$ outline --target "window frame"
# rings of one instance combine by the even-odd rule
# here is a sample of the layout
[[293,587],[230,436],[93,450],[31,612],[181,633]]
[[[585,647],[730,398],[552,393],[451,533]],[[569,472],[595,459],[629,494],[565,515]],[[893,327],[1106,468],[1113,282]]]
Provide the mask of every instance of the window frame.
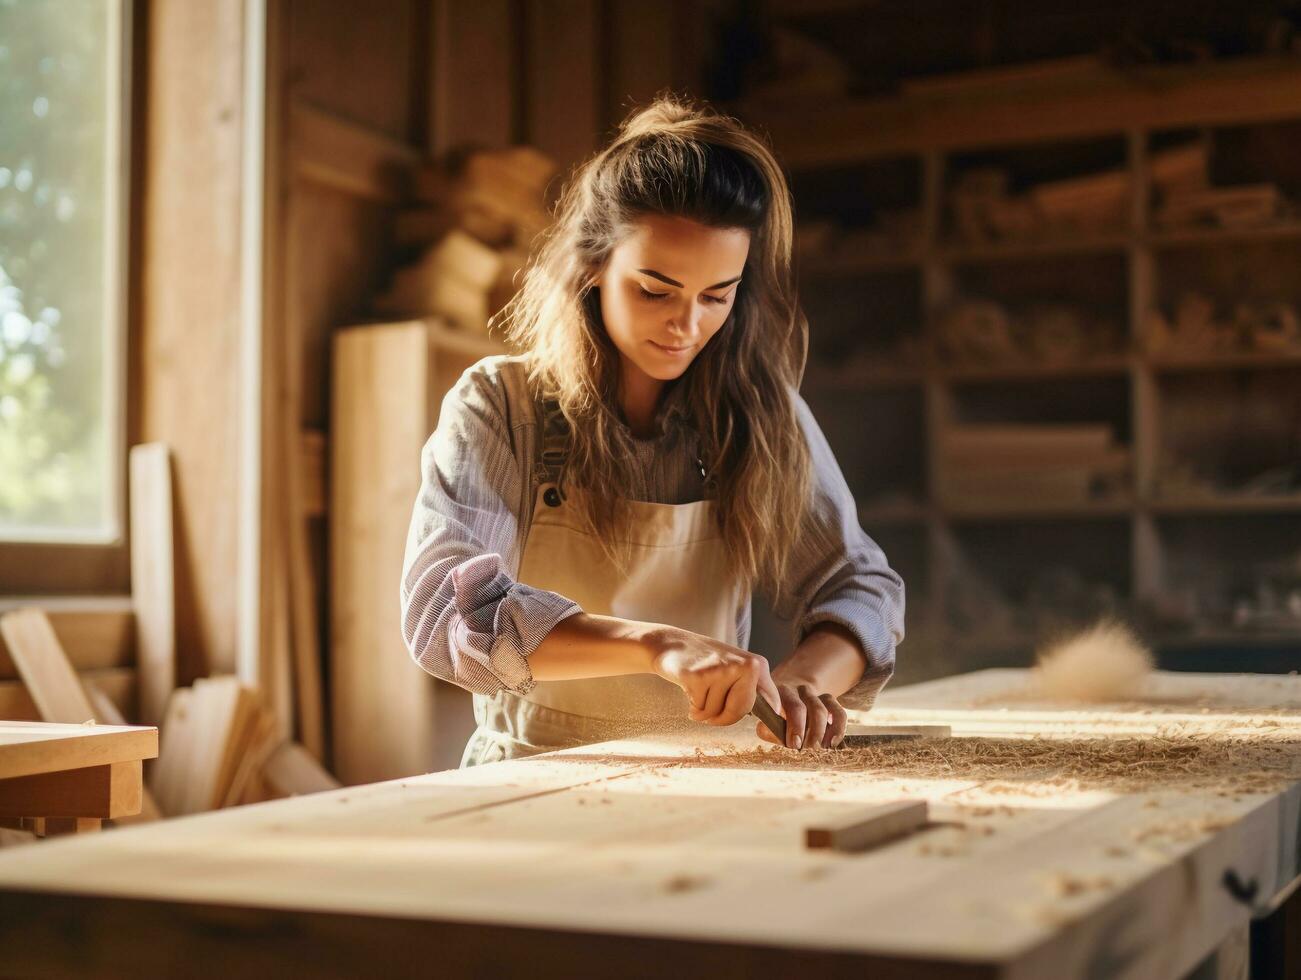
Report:
[[79,594],[122,594],[130,592],[127,501],[128,433],[132,420],[131,375],[139,373],[129,366],[129,337],[134,329],[132,275],[135,266],[134,217],[138,196],[132,164],[137,113],[134,78],[139,72],[134,42],[138,0],[106,0],[105,16],[109,32],[107,77],[117,79],[117,86],[107,86],[106,98],[116,117],[109,122],[107,157],[113,163],[106,189],[111,198],[106,209],[104,298],[105,324],[103,377],[106,386],[102,408],[107,418],[106,441],[112,461],[107,490],[114,527],[109,535],[102,537],[0,538],[0,596]]

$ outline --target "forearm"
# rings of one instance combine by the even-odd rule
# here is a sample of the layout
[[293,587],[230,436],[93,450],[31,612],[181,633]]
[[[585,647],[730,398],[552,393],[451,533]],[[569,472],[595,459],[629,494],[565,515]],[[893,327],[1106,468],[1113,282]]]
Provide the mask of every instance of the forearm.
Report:
[[859,681],[868,664],[867,657],[852,632],[842,625],[832,622],[822,622],[815,625],[787,659],[773,670],[773,679],[780,684],[806,684],[818,694],[830,694],[837,697],[854,687]]
[[561,680],[653,672],[655,654],[661,649],[666,627],[660,624],[585,613],[576,613],[558,622],[529,657],[529,665],[536,680]]

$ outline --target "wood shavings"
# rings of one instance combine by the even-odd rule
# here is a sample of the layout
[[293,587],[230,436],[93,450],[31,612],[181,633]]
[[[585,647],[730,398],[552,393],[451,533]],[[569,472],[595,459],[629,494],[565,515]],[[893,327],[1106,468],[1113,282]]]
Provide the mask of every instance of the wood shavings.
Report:
[[969,737],[892,743],[848,749],[807,749],[799,751],[776,746],[744,750],[732,748],[716,751],[697,749],[695,755],[669,765],[735,768],[786,768],[840,772],[869,772],[884,776],[933,779],[987,780],[994,785],[982,788],[993,792],[1004,785],[1008,792],[1031,794],[1065,788],[1140,791],[1163,787],[1181,790],[1222,789],[1236,793],[1272,791],[1301,776],[1301,756],[1294,741],[1164,735],[1141,737],[1047,739]]
[[1154,656],[1123,623],[1106,620],[1058,642],[1041,652],[1031,683],[1045,697],[1067,701],[1105,702],[1131,696],[1140,691],[1154,667]]
[[1214,816],[1201,816],[1197,817],[1154,824],[1131,831],[1135,841],[1141,843],[1156,839],[1175,841],[1184,841],[1195,840],[1233,825],[1233,818]]
[[1110,889],[1114,884],[1113,879],[1106,875],[1084,876],[1063,872],[1057,872],[1049,878],[1049,887],[1060,897],[1072,897],[1091,892]]

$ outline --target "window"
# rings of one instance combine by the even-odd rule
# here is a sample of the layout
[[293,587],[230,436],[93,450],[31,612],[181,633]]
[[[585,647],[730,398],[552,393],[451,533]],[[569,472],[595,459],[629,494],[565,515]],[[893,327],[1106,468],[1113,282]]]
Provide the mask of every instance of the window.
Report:
[[125,232],[126,12],[124,0],[0,0],[0,542],[106,545],[122,540],[123,526]]

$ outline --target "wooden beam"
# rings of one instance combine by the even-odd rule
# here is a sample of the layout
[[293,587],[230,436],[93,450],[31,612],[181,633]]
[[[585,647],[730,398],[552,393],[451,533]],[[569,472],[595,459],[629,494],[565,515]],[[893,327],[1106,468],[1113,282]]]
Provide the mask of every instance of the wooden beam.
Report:
[[159,443],[136,445],[130,452],[130,494],[132,593],[137,625],[137,662],[139,666],[139,720],[146,724],[160,724],[167,699],[176,685],[176,646],[174,590],[173,502],[170,454],[166,445]]
[[766,128],[784,164],[791,167],[831,165],[865,158],[1017,142],[1031,143],[1111,134],[1120,137],[1133,128],[1171,128],[1196,125],[1238,125],[1301,116],[1301,74],[1291,62],[1261,59],[1192,68],[1105,69],[1092,85],[1063,92],[1028,90],[1014,97],[1005,93],[996,99],[896,99],[856,101],[788,113],[743,112],[748,121]]

